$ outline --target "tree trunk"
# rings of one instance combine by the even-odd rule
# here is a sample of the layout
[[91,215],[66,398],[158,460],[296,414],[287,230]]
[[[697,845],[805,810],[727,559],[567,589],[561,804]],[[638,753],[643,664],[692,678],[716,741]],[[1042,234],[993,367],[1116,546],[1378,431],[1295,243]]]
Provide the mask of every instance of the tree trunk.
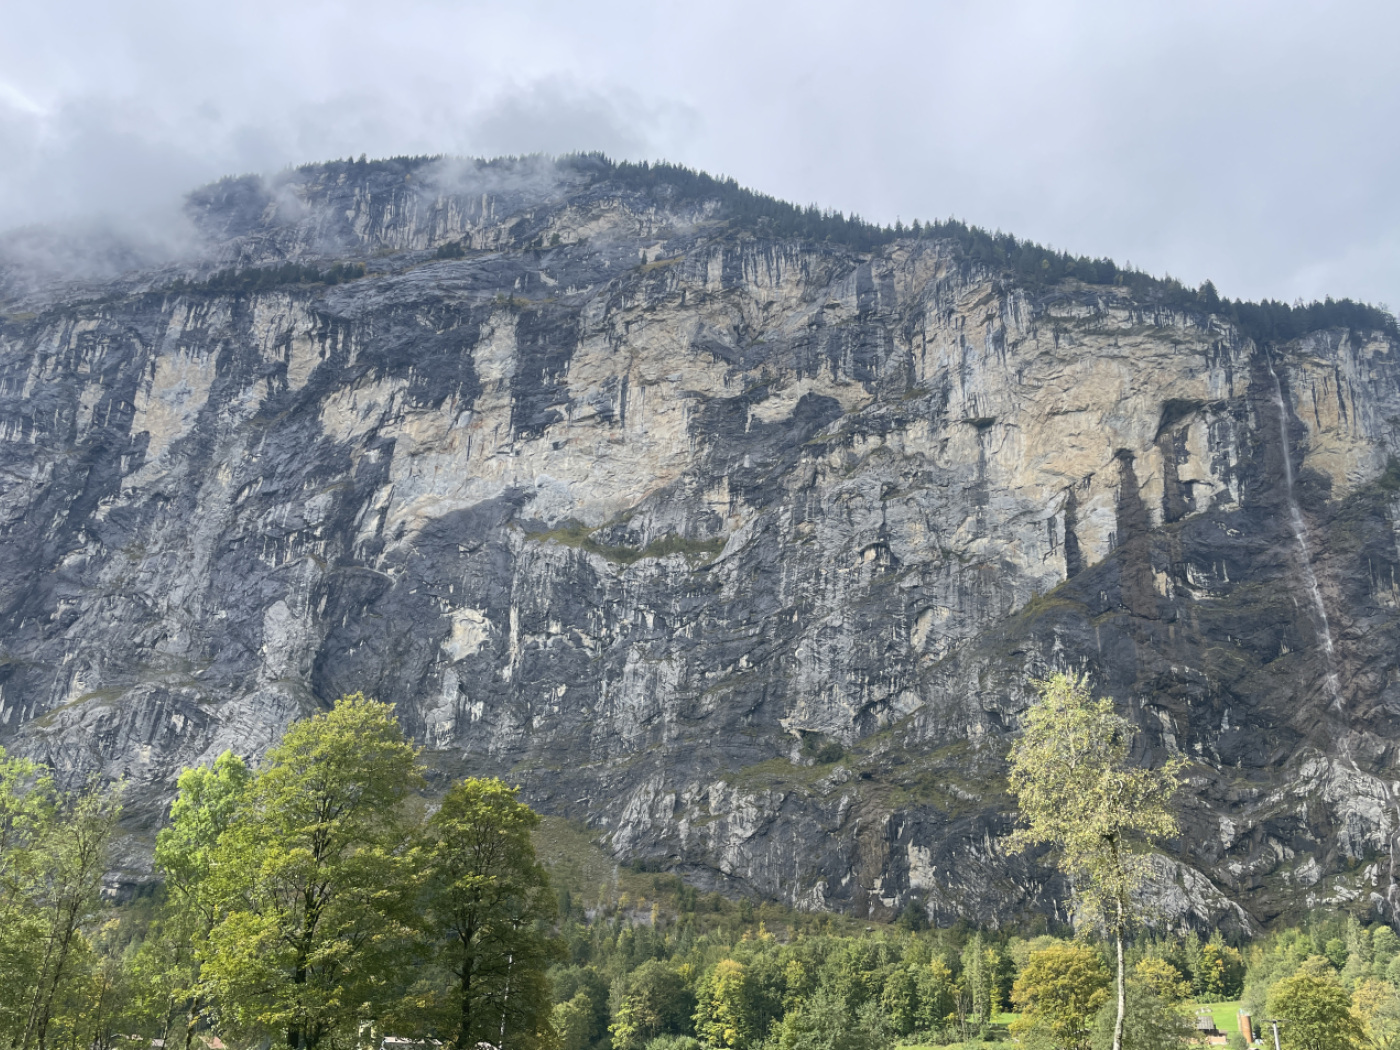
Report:
[[459,1011],[459,1028],[456,1043],[458,1050],[466,1050],[470,1045],[470,1038],[472,1034],[471,1003],[471,978],[468,966],[464,965],[460,980],[458,1003]]
[[314,1047],[318,1040],[315,1024],[301,1013],[306,1003],[303,987],[309,982],[309,963],[315,943],[315,936],[321,902],[316,897],[309,885],[303,892],[303,907],[302,928],[293,970],[293,984],[298,994],[297,1009],[299,1015],[294,1027],[288,1029],[287,1040],[290,1050],[303,1050]]
[[193,1050],[194,1035],[199,1019],[199,1013],[200,1007],[197,993],[192,999],[188,1010],[184,1045],[185,1050]]
[[79,917],[76,904],[72,904],[64,916],[56,961],[49,979],[47,994],[40,999],[37,1019],[35,1045],[40,1050],[46,1050],[48,1028],[52,1018],[54,1003],[61,983],[77,929]]
[[1123,929],[1124,921],[1124,907],[1121,898],[1117,901],[1117,922],[1115,932],[1117,967],[1116,989],[1117,993],[1117,1010],[1115,1022],[1112,1050],[1121,1050],[1122,1044],[1126,1005],[1125,982],[1124,941]]
[[472,944],[476,931],[475,924],[467,923],[464,929],[459,922],[457,933],[457,941],[461,948],[458,1000],[458,1032],[455,1044],[458,1050],[469,1050],[474,1044],[472,1029],[473,967]]

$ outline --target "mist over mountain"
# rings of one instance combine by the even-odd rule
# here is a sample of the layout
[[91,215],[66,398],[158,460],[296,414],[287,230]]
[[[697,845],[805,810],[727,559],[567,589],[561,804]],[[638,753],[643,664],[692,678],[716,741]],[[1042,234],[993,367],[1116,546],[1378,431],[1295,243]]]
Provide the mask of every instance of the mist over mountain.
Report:
[[222,180],[193,192],[179,218],[105,231],[26,228],[0,243],[0,743],[51,764],[66,780],[128,779],[127,883],[149,878],[148,838],[183,767],[232,749],[256,759],[290,721],[357,690],[392,703],[441,776],[492,773],[522,785],[532,806],[591,825],[618,860],[678,873],[698,886],[887,918],[914,903],[936,921],[1006,922],[1059,908],[1063,890],[1035,857],[1009,855],[1004,758],[1035,675],[1081,669],[1142,728],[1139,759],[1190,758],[1180,838],[1158,861],[1160,906],[1173,921],[1255,927],[1318,900],[1347,901],[1393,917],[1397,719],[1400,715],[1400,337],[1391,314],[1343,299],[1312,304],[1252,303],[949,221],[888,227],[770,197],[687,169],[582,156],[342,161]]

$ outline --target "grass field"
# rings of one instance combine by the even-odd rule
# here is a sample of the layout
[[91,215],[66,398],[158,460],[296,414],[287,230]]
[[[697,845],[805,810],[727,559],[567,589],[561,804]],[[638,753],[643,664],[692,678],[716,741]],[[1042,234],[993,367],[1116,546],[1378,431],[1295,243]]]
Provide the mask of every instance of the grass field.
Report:
[[[1193,1018],[1199,1011],[1210,1010],[1216,1028],[1227,1035],[1239,1032],[1237,1013],[1241,1006],[1240,1000],[1208,1004],[1184,1004],[1184,1008]],[[897,1050],[1016,1050],[1017,1044],[1009,1041],[992,1041],[984,1042],[975,1040],[967,1043],[955,1043],[944,1046],[906,1045],[900,1046]],[[993,1018],[996,1024],[1008,1024],[1020,1015],[1013,1013],[1000,1013]]]
[[1190,1007],[1193,1016],[1199,1011],[1210,1010],[1214,1020],[1216,1028],[1227,1034],[1239,1032],[1237,1013],[1241,1006],[1241,1000],[1211,1004],[1200,1004]]

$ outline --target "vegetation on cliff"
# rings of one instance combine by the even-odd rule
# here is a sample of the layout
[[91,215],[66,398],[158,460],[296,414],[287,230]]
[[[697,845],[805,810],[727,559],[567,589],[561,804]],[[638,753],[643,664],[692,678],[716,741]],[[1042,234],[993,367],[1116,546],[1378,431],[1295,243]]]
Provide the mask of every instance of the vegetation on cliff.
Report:
[[[577,177],[585,187],[609,188],[650,198],[666,209],[704,211],[735,233],[830,244],[870,253],[901,241],[937,240],[952,247],[967,276],[978,270],[1037,292],[1074,282],[1122,288],[1140,303],[1218,317],[1261,345],[1282,343],[1318,330],[1345,329],[1400,334],[1396,317],[1385,308],[1342,298],[1311,302],[1251,301],[1223,298],[1209,279],[1195,289],[1170,276],[1158,277],[1106,257],[1077,256],[999,231],[993,232],[955,218],[882,225],[836,209],[797,204],[745,187],[734,180],[669,162],[615,161],[600,153],[580,153],[555,158],[506,156],[488,159],[451,159],[429,156],[334,161],[300,167],[292,176],[358,180],[381,178],[396,184],[425,174],[434,163],[448,163],[484,175],[525,184],[540,179],[542,167],[553,168],[554,177]],[[225,270],[183,287],[201,291],[243,292],[293,284],[333,284],[365,275],[364,264],[336,264],[325,271],[289,262],[281,266]],[[191,195],[201,205],[255,193],[257,180],[245,177],[222,180]],[[460,258],[466,253],[456,241],[439,245],[435,258]]]
[[168,286],[171,292],[196,292],[224,294],[262,291],[290,285],[333,285],[364,277],[366,273],[365,263],[336,263],[324,269],[309,265],[290,262],[279,266],[223,269],[200,281],[187,281],[181,277]]

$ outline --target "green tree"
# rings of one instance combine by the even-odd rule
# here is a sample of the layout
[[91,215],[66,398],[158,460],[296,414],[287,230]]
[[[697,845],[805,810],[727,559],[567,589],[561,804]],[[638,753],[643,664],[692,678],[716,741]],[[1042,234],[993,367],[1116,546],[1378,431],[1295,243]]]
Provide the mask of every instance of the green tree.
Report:
[[653,959],[643,963],[620,984],[614,1023],[611,1030],[613,1050],[641,1050],[655,1037],[666,1034],[687,1035],[691,1032],[692,1018],[696,1005],[695,994],[681,974],[667,963]]
[[872,1001],[866,1004],[853,1016],[835,989],[824,986],[809,998],[799,1002],[774,1027],[774,1034],[765,1045],[780,1050],[883,1050],[893,1043],[893,1034],[878,1003]]
[[1022,1014],[1012,1025],[1012,1034],[1032,1044],[1049,1044],[1061,1050],[1086,1050],[1089,1045],[1090,1021],[1107,1000],[1110,976],[1097,952],[1085,944],[1064,942],[1031,953],[1013,987],[1013,1002]]
[[549,932],[558,908],[543,867],[536,858],[530,834],[539,821],[538,815],[517,799],[516,792],[497,779],[467,779],[451,787],[427,825],[422,847],[426,869],[425,906],[427,928],[435,953],[450,977],[432,1013],[437,1026],[458,1048],[471,1048],[484,1041],[500,1047],[534,1047],[552,1036],[548,964],[563,952],[561,943]]
[[1231,1000],[1238,997],[1242,989],[1245,969],[1241,954],[1236,948],[1226,945],[1217,930],[1208,942],[1202,945],[1199,952],[1196,991],[1203,1001],[1212,1002]]
[[1376,1050],[1397,1050],[1400,1046],[1400,992],[1390,983],[1374,978],[1368,978],[1360,983],[1352,993],[1352,1010],[1363,1026],[1370,1046]]
[[593,1006],[586,992],[580,991],[567,1001],[556,1004],[552,1011],[551,1022],[557,1037],[559,1050],[586,1050],[590,1043]]
[[994,1007],[993,999],[995,974],[993,963],[980,932],[973,935],[964,947],[961,958],[962,973],[961,978],[967,1024],[971,1028],[984,1029],[990,1022]]
[[0,997],[0,1044],[17,1046],[23,1038],[39,976],[41,953],[44,942],[44,916],[36,901],[42,870],[42,844],[50,832],[56,811],[57,793],[52,779],[30,760],[10,757],[0,748],[0,986],[6,990]]
[[[588,1025],[585,1043],[589,1046],[603,1046],[607,1042],[610,1017],[608,983],[595,967],[574,965],[554,968],[549,974],[556,1004],[577,1000],[576,1005],[588,1008]],[[592,950],[591,938],[588,950]]]
[[217,899],[221,915],[200,955],[203,987],[216,1003],[222,1025],[244,1035],[281,1035],[292,1050],[309,1050],[329,1039],[342,1041],[353,1037],[361,1020],[373,1020],[392,1008],[395,976],[401,972],[414,879],[404,802],[421,782],[414,748],[406,741],[391,707],[356,694],[338,700],[331,711],[293,724],[269,755],[208,859],[208,891]]
[[695,1034],[706,1050],[745,1050],[762,1037],[756,1021],[751,983],[745,966],[737,960],[727,958],[721,960],[706,972],[697,990],[697,1005],[695,1017]]
[[[1195,1033],[1192,1021],[1183,1009],[1158,995],[1148,983],[1130,978],[1127,988],[1127,1007],[1123,1032],[1123,1050],[1187,1050],[1192,1046]],[[1116,1004],[1110,1001],[1100,1008],[1091,1035],[1092,1050],[1106,1050],[1111,1045],[1116,1024]]]
[[1009,782],[1026,825],[1013,835],[1013,848],[1044,844],[1054,847],[1059,864],[1072,881],[1081,915],[1105,926],[1116,946],[1117,1017],[1112,1050],[1121,1050],[1126,1000],[1125,936],[1131,920],[1133,893],[1143,885],[1149,872],[1144,849],[1151,841],[1175,834],[1177,825],[1167,806],[1177,787],[1182,762],[1174,759],[1161,769],[1133,768],[1127,759],[1134,726],[1116,714],[1109,698],[1091,699],[1085,675],[1056,674],[1036,685],[1040,697],[1022,717],[1023,732],[1011,749]]
[[128,950],[133,935],[138,935],[139,924],[116,909],[104,908],[101,922],[93,926],[89,935],[90,960],[74,990],[77,994],[70,998],[74,1008],[69,1028],[68,1045],[100,1050],[108,1050],[132,1032],[142,1027],[143,1017],[136,1003],[139,975],[133,971]]
[[[94,960],[85,930],[101,908],[102,878],[107,869],[109,845],[121,812],[121,787],[106,788],[94,780],[81,792],[59,795],[52,808],[44,806],[48,819],[36,829],[29,873],[30,906],[38,910],[38,922],[31,927],[40,937],[33,959],[37,968],[29,975],[22,1033],[16,1042],[20,1050],[43,1049],[60,1041],[73,1042],[74,1013],[86,1011],[84,987],[90,985]],[[56,1021],[60,1038],[52,1039]]]
[[1335,979],[1302,971],[1276,983],[1269,993],[1268,1004],[1270,1016],[1281,1020],[1280,1037],[1283,1050],[1354,1050],[1365,1043],[1366,1035],[1361,1021],[1352,1010],[1351,1002],[1344,988]]
[[1166,959],[1155,957],[1141,959],[1134,967],[1130,985],[1134,979],[1162,1000],[1171,1005],[1177,1004],[1189,997],[1192,992],[1191,982],[1184,977],[1179,969]]
[[[148,1011],[159,1011],[172,1021],[182,1012],[186,1018],[182,1044],[188,1050],[209,1005],[200,994],[201,968],[197,949],[205,945],[224,912],[224,903],[212,874],[217,845],[232,823],[252,781],[252,774],[242,759],[227,750],[217,758],[212,768],[198,767],[184,770],[177,783],[177,795],[171,807],[169,824],[158,833],[153,859],[164,877],[165,907],[139,952],[142,972],[138,995],[149,1000]],[[170,1025],[166,1023],[160,1031],[167,1039]]]
[[1201,966],[1210,976],[1208,983],[1211,1000],[1218,1002],[1237,999],[1245,988],[1245,956],[1241,955],[1238,948],[1231,948],[1216,930],[1201,948]]
[[645,1050],[702,1050],[701,1045],[694,1037],[677,1035],[663,1035],[654,1039],[647,1044]]
[[908,1036],[918,1027],[919,993],[916,972],[906,965],[890,971],[881,993],[881,1006],[896,1036]]
[[1324,946],[1323,953],[1336,969],[1340,970],[1344,968],[1348,960],[1348,946],[1346,941],[1338,937],[1334,937],[1327,940]]
[[1379,925],[1372,932],[1372,974],[1379,979],[1384,979],[1390,964],[1400,952],[1400,940],[1389,926]]
[[951,969],[941,957],[935,957],[927,964],[915,970],[918,989],[917,1025],[920,1030],[934,1032],[945,1026],[954,1014],[956,987]]
[[[895,959],[888,942],[867,938],[857,938],[844,941],[828,954],[818,974],[820,984],[834,991],[852,1015],[868,1002],[878,999],[884,982],[884,970],[893,968]],[[751,963],[751,978],[754,967]]]
[[1371,975],[1374,961],[1372,936],[1369,930],[1365,929],[1355,917],[1351,916],[1347,919],[1346,936],[1346,957],[1341,967],[1341,981],[1346,988],[1353,989],[1362,981]]

